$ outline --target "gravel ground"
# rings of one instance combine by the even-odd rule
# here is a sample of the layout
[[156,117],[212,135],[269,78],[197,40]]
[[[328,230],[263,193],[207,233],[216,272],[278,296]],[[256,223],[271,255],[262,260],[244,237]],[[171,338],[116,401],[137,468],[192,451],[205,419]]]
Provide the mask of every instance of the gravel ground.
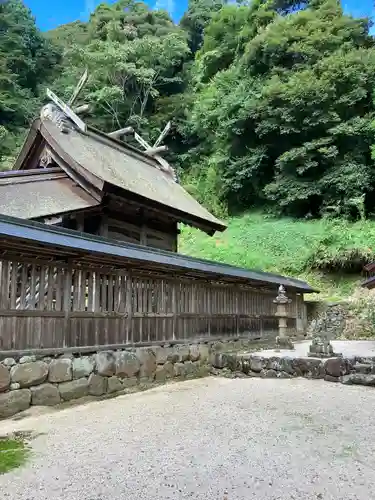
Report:
[[207,378],[162,387],[149,391],[30,417],[16,422],[8,421],[0,423],[0,434],[15,430],[30,430],[44,433],[32,441],[33,451],[32,459],[25,467],[0,477],[0,500],[145,500],[170,499],[220,500],[264,499],[325,499],[374,499],[375,481],[375,428],[373,424],[375,393],[374,389],[350,387],[318,381]]

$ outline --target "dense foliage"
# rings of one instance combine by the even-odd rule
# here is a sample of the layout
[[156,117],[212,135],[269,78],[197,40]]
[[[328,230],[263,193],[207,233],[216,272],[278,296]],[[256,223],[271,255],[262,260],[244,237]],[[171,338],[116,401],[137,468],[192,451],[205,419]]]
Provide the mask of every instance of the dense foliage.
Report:
[[68,98],[86,66],[89,70],[90,78],[82,97],[92,105],[92,114],[86,120],[106,131],[132,124],[149,140],[155,139],[168,120],[173,120],[173,129],[167,140],[172,160],[181,171],[181,177],[188,189],[212,210],[221,215],[257,207],[295,216],[317,217],[328,214],[363,218],[375,212],[374,126],[375,52],[374,38],[369,34],[369,21],[345,15],[338,0],[258,0],[231,2],[224,0],[190,0],[188,9],[178,25],[174,24],[166,11],[151,9],[142,1],[122,0],[109,4],[102,3],[86,23],[76,21],[45,34],[39,32],[32,17],[20,0],[8,0],[0,4],[0,162],[8,163],[22,137],[22,133],[40,104],[44,86],[48,83],[61,97]]
[[364,264],[374,260],[375,236],[375,222],[370,220],[353,222],[340,219],[330,219],[302,220],[286,217],[276,217],[271,214],[252,212],[229,218],[227,231],[211,237],[193,228],[183,227],[179,243],[179,252],[196,257],[230,264],[246,268],[255,269],[297,277],[306,281],[320,292],[314,299],[328,298],[335,301],[349,296],[364,279],[362,272]]
[[[220,195],[232,209],[263,205],[274,203],[280,211],[299,216],[309,214],[315,216],[330,209],[338,213],[353,213],[364,196],[373,192],[373,164],[370,157],[370,147],[372,142],[373,90],[375,83],[375,52],[373,39],[368,35],[368,21],[344,16],[341,8],[335,0],[323,0],[292,13],[276,10],[271,2],[253,2],[250,7],[227,6],[216,15],[206,31],[204,44],[196,59],[196,85],[199,91],[192,110],[192,127],[205,143],[204,154],[207,160],[203,175],[208,174],[212,165],[220,181]],[[372,196],[367,196],[364,200],[369,208],[373,208]]]
[[39,86],[50,78],[59,59],[59,52],[45,38],[36,27],[34,20],[29,11],[20,0],[10,0],[0,3],[0,165],[11,166],[11,159],[22,137],[22,130],[28,127],[30,120],[38,110]]

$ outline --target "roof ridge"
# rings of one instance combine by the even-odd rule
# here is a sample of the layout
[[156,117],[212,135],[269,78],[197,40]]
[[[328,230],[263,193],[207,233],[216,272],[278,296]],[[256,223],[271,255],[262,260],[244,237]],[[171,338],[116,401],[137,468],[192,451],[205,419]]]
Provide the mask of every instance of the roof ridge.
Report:
[[12,170],[0,171],[0,178],[4,178],[21,176],[30,176],[43,174],[48,175],[46,174],[57,173],[64,173],[61,169],[60,167],[48,167],[44,168],[37,168],[26,170]]
[[[61,132],[68,135],[70,131],[73,130],[83,135],[90,136],[97,140],[97,139],[101,140],[110,147],[113,147],[125,154],[136,155],[150,166],[168,174],[170,173],[165,169],[163,169],[159,161],[140,149],[139,149],[134,146],[109,135],[103,131],[87,124],[85,131],[81,130],[63,110],[59,108],[52,102],[45,105],[41,108],[40,117],[41,121],[48,120],[54,123]],[[171,170],[174,170],[172,166],[167,162]]]
[[53,168],[48,171],[44,171],[47,169],[35,169],[22,171],[18,171],[0,172],[0,185],[5,185],[10,184],[14,185],[19,184],[31,183],[40,181],[41,177],[48,177],[44,180],[53,180],[68,177],[67,174],[60,169]]

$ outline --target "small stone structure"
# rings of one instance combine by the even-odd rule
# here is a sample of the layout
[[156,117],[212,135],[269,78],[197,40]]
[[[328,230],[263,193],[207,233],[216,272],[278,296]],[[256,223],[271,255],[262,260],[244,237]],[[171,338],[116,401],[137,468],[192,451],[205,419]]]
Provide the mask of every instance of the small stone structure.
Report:
[[346,356],[324,359],[305,356],[280,355],[262,355],[262,353],[217,353],[212,359],[212,374],[233,377],[249,377],[272,378],[291,378],[302,377],[310,379],[323,379],[329,382],[339,382],[346,385],[356,385],[375,386],[375,356]]
[[286,292],[284,286],[280,285],[278,290],[278,294],[276,298],[273,302],[277,305],[276,316],[279,320],[279,334],[276,340],[277,346],[281,349],[293,349],[293,344],[291,340],[288,335],[287,328],[287,305],[291,303],[291,299],[286,296]]
[[236,351],[249,347],[251,340],[244,339],[224,342],[216,341],[186,345],[170,345],[146,347],[131,349],[101,351],[87,355],[77,356],[70,354],[63,354],[56,357],[31,355],[18,358],[5,358],[0,361],[0,419],[9,417],[32,406],[53,406],[63,402],[82,398],[87,396],[102,397],[109,394],[124,393],[156,383],[161,383],[173,378],[181,379],[205,376],[210,373],[212,356],[223,350]]
[[308,356],[312,357],[323,358],[327,358],[338,357],[342,354],[335,353],[326,333],[323,332],[319,335],[315,335],[309,348]]

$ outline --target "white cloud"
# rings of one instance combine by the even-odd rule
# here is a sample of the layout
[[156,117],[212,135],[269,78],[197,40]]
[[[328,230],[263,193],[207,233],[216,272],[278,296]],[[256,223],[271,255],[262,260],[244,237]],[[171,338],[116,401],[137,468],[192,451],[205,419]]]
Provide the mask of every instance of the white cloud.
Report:
[[168,11],[171,15],[174,13],[175,9],[175,0],[156,0],[156,1],[153,8],[155,10],[163,9]]

